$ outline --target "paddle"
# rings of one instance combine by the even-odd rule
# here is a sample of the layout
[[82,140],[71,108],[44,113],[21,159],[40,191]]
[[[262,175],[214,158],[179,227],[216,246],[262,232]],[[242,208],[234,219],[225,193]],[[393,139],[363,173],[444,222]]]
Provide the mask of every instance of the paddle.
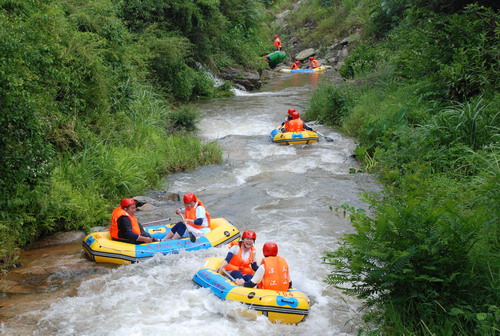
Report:
[[185,220],[184,215],[183,217],[182,213],[177,214],[181,217],[184,224],[185,225],[190,237],[190,241],[193,243],[197,242],[196,241],[196,237],[192,232],[192,227],[184,222]]
[[162,222],[169,221],[172,219],[170,218],[164,218],[166,219],[162,219],[154,221],[148,222],[141,225],[145,226],[150,225]]
[[230,272],[228,272],[223,268],[221,268],[221,270],[224,274],[225,275],[232,281],[234,282],[236,280],[228,273]]
[[323,136],[327,142],[331,142],[335,141],[332,139],[334,138],[328,137],[324,135],[318,131],[314,131],[321,136]]

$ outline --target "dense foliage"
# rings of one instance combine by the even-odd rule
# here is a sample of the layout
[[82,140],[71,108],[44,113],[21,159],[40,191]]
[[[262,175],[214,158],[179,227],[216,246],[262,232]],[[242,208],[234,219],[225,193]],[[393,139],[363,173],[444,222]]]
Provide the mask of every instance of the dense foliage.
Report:
[[[364,300],[367,306],[365,320],[371,324],[361,330],[368,334],[405,335],[497,335],[500,329],[500,200],[499,138],[500,112],[499,80],[500,76],[498,40],[500,17],[494,1],[386,1],[358,1],[357,13],[371,13],[358,28],[356,46],[340,71],[347,81],[339,86],[324,84],[314,93],[306,116],[337,127],[358,139],[357,157],[363,162],[366,171],[377,172],[385,186],[384,192],[366,197],[372,209],[369,214],[345,205],[356,231],[343,237],[340,248],[325,254],[324,261],[332,266],[332,272],[325,280]],[[335,12],[346,11],[351,1],[318,1],[324,6],[330,6]]]
[[83,229],[107,223],[110,210],[120,198],[136,195],[158,184],[165,173],[220,161],[220,149],[214,144],[201,144],[194,137],[179,134],[194,131],[199,113],[194,106],[178,106],[185,102],[219,95],[206,69],[216,72],[223,66],[238,64],[255,68],[266,66],[261,56],[265,44],[260,43],[264,28],[265,11],[260,1],[170,0],[76,1],[0,0],[0,122],[2,133],[0,151],[4,163],[0,166],[0,261],[8,266],[15,263],[16,249],[45,233],[62,230]]

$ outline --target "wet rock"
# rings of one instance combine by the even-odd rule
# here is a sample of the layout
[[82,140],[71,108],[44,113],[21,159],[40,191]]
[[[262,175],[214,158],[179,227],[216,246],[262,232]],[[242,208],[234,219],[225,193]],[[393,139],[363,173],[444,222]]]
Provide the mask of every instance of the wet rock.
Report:
[[63,244],[52,246],[47,246],[34,250],[23,251],[20,256],[21,266],[12,270],[6,274],[6,277],[0,281],[0,288],[3,293],[18,294],[25,294],[37,292],[51,291],[55,289],[63,287],[69,283],[78,282],[94,274],[103,274],[109,272],[109,265],[99,265],[84,258],[81,243],[81,238],[78,242],[67,244]]
[[143,205],[139,207],[138,206],[138,210],[143,211],[150,211],[155,209],[156,207],[153,205],[149,203],[147,203]]
[[277,74],[273,71],[269,69],[265,69],[262,71],[261,78],[264,79],[270,79],[275,77],[276,75]]
[[167,193],[163,198],[166,200],[178,202],[180,201],[180,195],[177,193]]
[[137,206],[140,207],[147,203],[154,204],[155,200],[149,197],[145,196],[134,196],[133,199],[137,202]]
[[241,67],[229,67],[221,71],[220,75],[223,79],[231,81],[235,83],[243,86],[247,90],[254,90],[260,88],[262,84],[259,73],[255,71],[247,71]]
[[68,232],[62,232],[47,236],[44,237],[28,245],[24,250],[29,250],[38,249],[49,246],[79,242],[86,236],[85,232],[81,231],[70,231]]

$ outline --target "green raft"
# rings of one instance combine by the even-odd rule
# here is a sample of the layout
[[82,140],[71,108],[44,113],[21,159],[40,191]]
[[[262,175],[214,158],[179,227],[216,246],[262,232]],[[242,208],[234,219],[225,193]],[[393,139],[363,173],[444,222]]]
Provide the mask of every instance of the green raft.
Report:
[[282,62],[285,58],[286,56],[286,52],[277,50],[277,51],[271,53],[265,56],[266,61],[268,62],[270,67],[274,67],[278,64]]

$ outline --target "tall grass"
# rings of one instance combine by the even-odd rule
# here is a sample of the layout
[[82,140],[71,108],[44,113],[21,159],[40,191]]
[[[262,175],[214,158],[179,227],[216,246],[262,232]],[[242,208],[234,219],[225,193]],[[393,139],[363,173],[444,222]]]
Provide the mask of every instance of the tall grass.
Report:
[[310,120],[313,119],[317,120],[318,122],[338,127],[342,125],[348,115],[349,115],[354,104],[352,97],[349,90],[344,88],[339,88],[338,86],[329,84],[321,84],[314,92],[311,98],[309,106],[306,112],[306,118]]
[[361,28],[373,34],[351,53],[340,73],[349,79],[346,84],[330,88],[319,87],[311,99],[308,117],[336,126],[360,142],[356,151],[366,170],[375,171],[386,186],[382,193],[366,197],[374,214],[370,216],[354,210],[350,217],[356,232],[344,236],[341,247],[325,254],[325,262],[333,267],[326,281],[361,299],[366,303],[365,319],[371,327],[361,329],[360,334],[415,335],[493,335],[499,332],[500,254],[500,192],[499,140],[498,67],[492,70],[491,65],[498,65],[497,46],[493,37],[498,28],[490,23],[498,21],[498,14],[491,8],[474,5],[463,7],[463,3],[400,1],[373,1],[365,5],[376,6],[372,24]]

